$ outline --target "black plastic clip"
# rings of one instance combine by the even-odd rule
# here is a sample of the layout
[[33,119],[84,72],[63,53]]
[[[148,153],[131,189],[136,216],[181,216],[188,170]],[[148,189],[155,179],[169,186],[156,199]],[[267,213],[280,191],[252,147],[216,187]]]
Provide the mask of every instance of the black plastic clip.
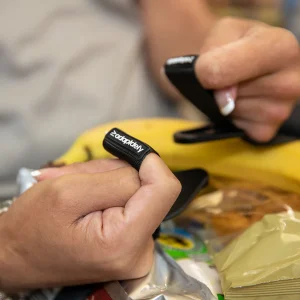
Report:
[[300,126],[299,122],[300,118],[300,106],[297,106],[293,114],[282,127],[279,131],[278,135],[271,141],[267,143],[259,143],[249,138],[243,130],[236,127],[228,117],[222,115],[214,98],[213,91],[204,89],[198,80],[195,71],[195,64],[199,55],[189,55],[181,57],[168,59],[165,65],[165,71],[166,75],[170,81],[186,99],[190,101],[193,105],[210,119],[211,124],[207,126],[175,133],[174,138],[175,142],[180,143],[195,143],[212,141],[238,137],[243,139],[250,143],[257,145],[272,145],[285,143],[299,139],[300,135]]

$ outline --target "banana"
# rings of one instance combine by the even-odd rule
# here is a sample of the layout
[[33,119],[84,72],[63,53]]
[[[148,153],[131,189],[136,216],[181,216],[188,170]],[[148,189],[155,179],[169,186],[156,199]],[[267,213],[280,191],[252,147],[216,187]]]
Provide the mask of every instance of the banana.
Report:
[[103,149],[102,142],[107,131],[115,127],[119,128],[131,135],[151,145],[160,155],[171,170],[175,171],[193,168],[202,168],[206,170],[213,176],[219,176],[234,179],[239,179],[251,181],[256,181],[283,189],[289,191],[300,193],[300,140],[286,144],[275,146],[254,146],[238,138],[204,143],[192,144],[176,144],[173,140],[173,134],[177,131],[190,129],[194,127],[199,127],[199,122],[178,119],[162,118],[154,118],[152,119],[140,119],[121,121],[105,124],[87,131],[80,136],[66,153],[51,163],[55,166],[64,165],[91,160],[92,159],[109,158],[113,157]]

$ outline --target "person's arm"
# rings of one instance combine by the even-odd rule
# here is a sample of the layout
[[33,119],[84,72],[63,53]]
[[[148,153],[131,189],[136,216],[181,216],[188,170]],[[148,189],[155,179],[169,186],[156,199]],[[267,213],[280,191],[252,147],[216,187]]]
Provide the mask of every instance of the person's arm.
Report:
[[291,32],[281,28],[273,27],[258,21],[227,17],[218,19],[210,12],[205,0],[139,0],[150,67],[160,87],[174,99],[183,99],[160,71],[166,60],[171,57],[194,54],[200,55],[195,64],[195,71],[199,81],[205,89],[215,90],[215,98],[223,115],[231,115],[233,122],[247,133],[250,138],[262,142],[269,141],[276,133],[282,124],[290,115],[300,95],[300,50],[298,42]]
[[213,26],[217,19],[210,10],[205,0],[150,0],[138,0],[145,38],[149,66],[156,80],[162,89],[166,91],[176,98],[176,95],[169,85],[165,83],[160,76],[161,68],[168,58],[189,54],[194,54],[198,53],[209,29]]

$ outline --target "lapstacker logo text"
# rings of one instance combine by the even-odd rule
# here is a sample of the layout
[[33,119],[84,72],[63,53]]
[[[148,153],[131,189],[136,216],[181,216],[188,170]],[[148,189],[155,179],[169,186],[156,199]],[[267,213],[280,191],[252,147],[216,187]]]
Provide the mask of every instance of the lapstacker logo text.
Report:
[[124,136],[119,134],[118,134],[115,130],[111,132],[110,135],[121,142],[125,145],[128,145],[133,148],[139,153],[145,150],[144,149],[143,147],[134,141],[129,139]]

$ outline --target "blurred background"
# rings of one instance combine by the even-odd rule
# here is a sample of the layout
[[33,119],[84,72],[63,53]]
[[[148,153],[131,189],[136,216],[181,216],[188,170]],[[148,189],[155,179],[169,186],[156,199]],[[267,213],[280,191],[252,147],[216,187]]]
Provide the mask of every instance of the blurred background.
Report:
[[300,0],[211,0],[212,5],[216,11],[224,15],[231,15],[261,20],[268,23],[273,25],[284,26],[294,31],[299,40],[300,37]]
[[[300,0],[210,0],[211,6],[214,11],[221,16],[231,16],[247,18],[259,20],[272,25],[277,26],[284,27],[292,31],[300,42]],[[183,116],[190,119],[197,120],[204,117],[188,103],[183,103],[180,109]]]
[[[1,1],[0,18],[0,141],[2,141],[0,152],[0,198],[11,197],[15,192],[15,178],[20,167],[39,168],[66,151],[77,137],[84,131],[109,121],[145,117],[178,116],[178,108],[166,101],[162,101],[164,97],[150,79],[145,62],[142,36],[133,0],[55,0],[44,2],[38,0],[16,1]],[[300,39],[300,0],[206,0],[219,15],[236,16],[260,20],[270,24],[288,28]],[[199,113],[188,103],[180,103],[179,116],[190,119],[199,119]]]

